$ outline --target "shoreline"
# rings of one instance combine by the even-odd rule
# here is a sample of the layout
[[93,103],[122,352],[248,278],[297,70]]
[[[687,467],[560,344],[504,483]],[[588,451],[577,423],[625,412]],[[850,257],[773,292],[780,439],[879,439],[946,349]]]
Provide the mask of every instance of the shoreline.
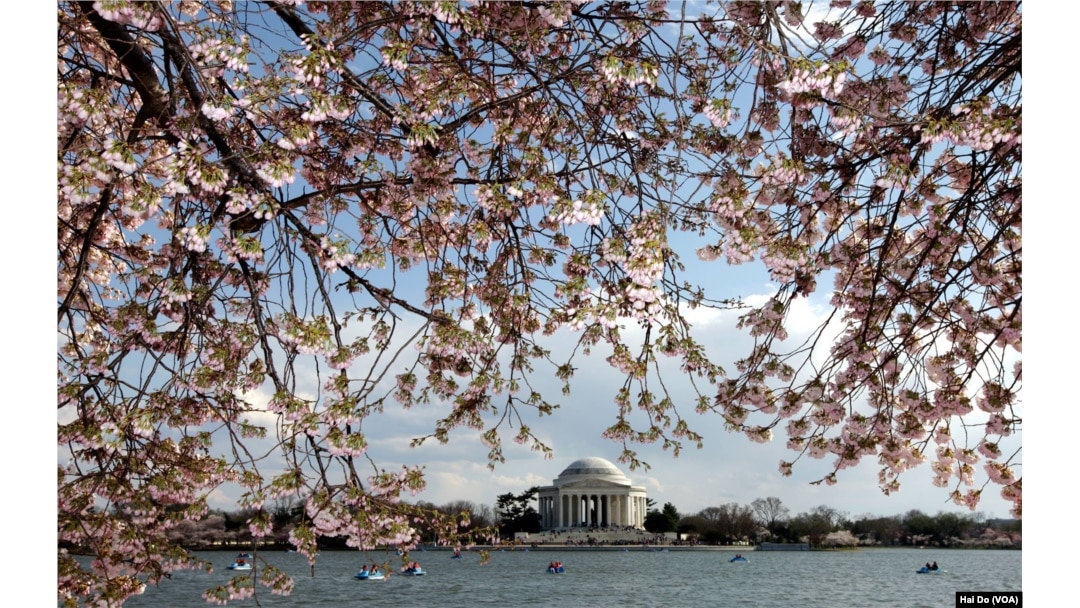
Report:
[[[686,546],[682,545],[651,545],[647,546],[633,545],[603,545],[585,546],[566,544],[549,544],[539,545],[522,545],[513,547],[496,545],[475,545],[468,549],[463,549],[462,553],[476,553],[482,551],[487,551],[491,553],[505,552],[561,551],[584,552],[652,552],[721,551],[744,552],[751,552],[756,549],[751,546],[705,545]],[[419,547],[410,552],[452,552],[454,548],[444,547]]]

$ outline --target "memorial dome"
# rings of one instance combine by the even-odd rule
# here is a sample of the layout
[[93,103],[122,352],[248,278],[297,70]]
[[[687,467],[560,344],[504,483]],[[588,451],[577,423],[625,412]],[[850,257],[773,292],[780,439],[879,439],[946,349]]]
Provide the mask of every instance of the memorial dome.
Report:
[[587,479],[598,479],[619,484],[630,485],[630,480],[614,464],[605,459],[597,457],[589,457],[576,460],[569,465],[558,477],[555,481],[555,485],[559,486],[576,481]]
[[613,463],[603,458],[589,457],[575,460],[564,469],[551,486],[537,487],[538,512],[541,518],[541,527],[546,530],[622,527],[642,529],[648,506],[646,488],[638,486],[633,486],[630,479]]

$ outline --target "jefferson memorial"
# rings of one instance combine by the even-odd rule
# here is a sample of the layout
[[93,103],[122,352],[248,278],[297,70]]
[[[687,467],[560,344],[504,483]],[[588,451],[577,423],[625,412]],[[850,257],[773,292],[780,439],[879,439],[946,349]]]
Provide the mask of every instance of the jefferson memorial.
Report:
[[644,487],[633,486],[630,479],[608,460],[596,457],[575,460],[553,481],[553,485],[539,488],[538,498],[541,527],[546,530],[583,527],[626,527],[643,528],[646,511],[646,491]]

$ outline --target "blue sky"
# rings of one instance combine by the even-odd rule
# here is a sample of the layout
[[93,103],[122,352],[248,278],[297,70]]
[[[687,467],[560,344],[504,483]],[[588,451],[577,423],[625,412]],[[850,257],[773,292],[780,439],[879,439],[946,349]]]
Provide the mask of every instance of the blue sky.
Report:
[[[417,448],[409,447],[412,439],[431,433],[435,420],[449,411],[436,405],[417,406],[407,411],[391,408],[365,422],[370,456],[381,466],[392,470],[398,465],[424,465],[428,477],[428,490],[414,498],[439,504],[463,499],[492,506],[498,494],[522,491],[534,485],[547,485],[574,459],[595,455],[617,463],[622,446],[601,437],[617,412],[613,397],[623,378],[605,363],[603,349],[598,349],[591,358],[579,360],[571,394],[558,400],[558,384],[539,375],[534,387],[554,393],[561,406],[553,416],[538,417],[530,410],[522,410],[526,423],[555,452],[552,461],[511,441],[512,429],[503,429],[506,462],[489,471],[486,465],[487,447],[480,442],[478,432],[457,430],[445,446],[433,441]],[[877,487],[877,463],[870,457],[859,467],[843,471],[834,487],[809,485],[831,470],[831,460],[802,459],[789,479],[778,473],[779,460],[793,458],[780,436],[765,446],[724,430],[722,419],[715,414],[697,415],[689,405],[680,409],[693,429],[706,436],[702,450],[688,444],[677,459],[657,444],[635,448],[651,468],[632,472],[624,465],[619,466],[658,503],[672,502],[684,515],[729,502],[748,504],[757,498],[777,495],[794,514],[825,504],[855,516],[863,514],[893,515],[917,508],[926,512],[966,510],[948,501],[948,490],[931,486],[928,470],[918,469],[904,474],[901,492],[885,497]],[[750,343],[743,333],[734,329],[737,313],[698,313],[694,319],[695,336],[720,357],[745,353]],[[827,310],[820,295],[812,300],[799,299],[792,317],[791,342],[799,339],[798,327],[815,327]],[[1007,517],[1009,506],[990,485],[979,509],[989,517]],[[669,375],[667,389],[690,405],[694,396],[688,387],[679,385],[679,374]],[[223,488],[213,498],[217,506],[225,507],[239,497],[233,488]],[[570,336],[555,336],[551,344],[558,361],[559,345],[570,342]],[[756,271],[754,265],[732,271],[743,280]],[[248,396],[255,404],[268,396],[253,394]],[[757,292],[767,295],[769,286],[762,281]],[[729,270],[726,266],[718,276],[726,277]]]
[[[808,485],[830,470],[829,461],[801,460],[791,478],[782,478],[776,469],[780,458],[791,458],[780,437],[764,447],[725,431],[718,415],[697,416],[688,405],[682,410],[694,429],[705,435],[705,447],[699,451],[690,444],[678,459],[654,446],[639,447],[639,454],[653,467],[648,471],[626,471],[638,483],[645,486],[657,502],[672,502],[685,514],[730,501],[748,503],[758,497],[777,496],[796,513],[824,503],[854,514],[870,513],[889,514],[917,508],[933,512],[939,509],[961,509],[946,501],[947,491],[930,485],[928,472],[921,469],[907,473],[900,493],[886,498],[877,488],[875,462],[865,461],[862,467],[841,473],[839,485],[831,488]],[[389,411],[365,427],[372,446],[372,455],[381,466],[427,464],[429,490],[418,498],[438,503],[465,498],[490,504],[498,494],[548,483],[571,461],[582,456],[599,456],[615,461],[622,447],[601,438],[602,431],[614,421],[613,386],[620,381],[599,355],[579,363],[573,390],[553,417],[527,421],[555,452],[555,460],[545,461],[536,453],[508,442],[505,446],[508,462],[489,472],[485,467],[487,449],[470,432],[456,432],[449,446],[430,445],[415,449],[407,447],[413,438],[430,432],[437,413],[423,407],[406,412]],[[693,272],[702,271],[725,283],[718,295],[767,296],[773,290],[759,264],[733,268],[718,262],[708,265],[696,263],[690,250],[683,250],[683,258]],[[733,312],[698,318],[694,326],[700,340],[727,365],[748,346],[745,336],[734,331]],[[1005,516],[1008,508],[991,485],[980,509],[991,516]],[[801,318],[808,323],[826,311],[820,296],[810,301],[799,300]],[[213,506],[229,508],[238,496],[225,487],[214,497]],[[669,385],[670,391],[685,395],[687,404],[693,401],[685,387]],[[549,383],[549,391],[557,394],[557,384]],[[822,289],[827,295],[829,282],[822,280]]]
[[[1035,160],[1028,163],[1028,185],[1040,203],[1029,217],[1028,286],[1030,307],[1025,334],[1028,344],[1026,411],[1028,493],[1025,507],[1029,550],[1057,534],[1050,522],[1068,522],[1069,471],[1074,457],[1068,448],[1077,422],[1069,379],[1074,377],[1075,331],[1072,327],[1073,290],[1067,272],[1072,263],[1068,227],[1075,226],[1070,184],[1059,177],[1075,173],[1070,154],[1059,154],[1059,145],[1072,139],[1072,123],[1061,103],[1068,91],[1053,70],[1051,40],[1068,40],[1069,31],[1051,31],[1051,23],[1072,23],[1057,10],[1052,18],[1040,18],[1038,5],[1028,5],[1029,48],[1027,100],[1031,107],[1026,136]],[[836,487],[809,487],[828,461],[802,461],[788,480],[779,476],[775,465],[787,453],[779,440],[764,446],[701,424],[696,427],[706,435],[704,450],[688,447],[677,460],[657,448],[638,451],[653,466],[649,472],[625,472],[659,502],[672,502],[684,513],[731,501],[747,503],[758,497],[777,496],[795,513],[824,504],[852,513],[896,514],[915,507],[927,511],[961,509],[945,502],[945,490],[932,486],[924,470],[907,473],[901,493],[886,497],[878,490],[873,462],[843,473]],[[42,519],[16,531],[14,542],[22,547],[51,525],[49,513],[55,506],[55,465],[50,447],[39,458],[35,446],[49,446],[55,438],[56,417],[44,403],[55,403],[47,387],[55,387],[55,338],[27,341],[22,318],[47,328],[47,307],[18,293],[29,286],[31,294],[54,290],[55,266],[47,267],[45,260],[56,252],[50,204],[39,200],[40,180],[30,179],[13,184],[8,204],[17,205],[16,221],[35,226],[32,239],[15,235],[4,242],[7,255],[30,262],[14,265],[5,309],[11,322],[9,361],[16,363],[11,378],[31,380],[13,383],[14,430],[33,428],[30,441],[13,432],[4,447],[8,462],[29,464],[12,466],[8,476],[15,493],[7,508],[19,514],[28,506]],[[492,504],[497,494],[550,483],[569,462],[582,456],[599,456],[615,461],[620,447],[598,437],[615,413],[600,372],[607,366],[601,361],[579,374],[596,373],[597,381],[578,386],[554,417],[533,423],[557,452],[550,462],[510,442],[505,446],[508,462],[492,472],[483,467],[486,449],[466,433],[456,433],[448,445],[408,449],[399,441],[434,420],[418,409],[415,417],[395,412],[390,420],[398,432],[372,443],[382,465],[426,463],[430,490],[417,498],[437,502],[465,499]],[[43,29],[29,51],[19,42],[18,54],[36,59],[12,65],[13,82],[39,83],[27,104],[8,96],[5,107],[47,132],[55,126],[52,6],[43,3],[31,16]],[[32,175],[47,183],[55,177],[54,144],[47,137],[16,144],[31,146]],[[992,490],[980,509],[989,515],[1005,516],[1008,509]],[[43,548],[40,560],[52,564],[51,548]],[[17,42],[8,38],[9,54]],[[1039,574],[1031,570],[1029,586]],[[1044,576],[1055,567],[1045,563]]]
[[[1075,257],[1070,247],[1079,218],[1072,197],[1073,155],[1063,149],[1076,139],[1075,121],[1070,118],[1068,77],[1059,75],[1061,56],[1071,55],[1072,30],[1078,10],[1055,3],[1030,3],[1025,8],[1028,35],[1027,88],[1028,195],[1040,203],[1028,213],[1026,361],[1026,465],[1025,538],[1034,560],[1071,526],[1072,467],[1076,457],[1070,448],[1080,421],[1074,402],[1075,352],[1080,336],[1075,328],[1075,298],[1069,273]],[[7,258],[22,261],[9,266],[8,296],[2,305],[9,323],[9,378],[23,380],[9,383],[9,407],[14,411],[12,432],[3,444],[10,498],[3,506],[7,521],[30,520],[9,530],[9,545],[27,550],[30,562],[55,567],[54,550],[40,540],[55,525],[55,467],[52,445],[55,440],[55,338],[49,337],[55,317],[45,302],[54,292],[55,236],[51,203],[40,201],[42,186],[55,178],[54,144],[48,136],[9,143],[5,158],[32,158],[28,166],[10,164],[31,179],[11,180],[8,201],[16,206],[15,225],[31,226],[30,239],[13,235],[2,244]],[[656,479],[648,492],[659,501],[671,501],[684,511],[729,500],[745,502],[759,496],[776,495],[795,512],[822,503],[852,512],[900,513],[911,505],[932,512],[942,504],[939,490],[913,471],[900,494],[884,498],[876,488],[872,466],[846,472],[839,485],[828,488],[805,485],[813,476],[804,466],[786,481],[776,474],[774,446],[751,445],[736,436],[708,435],[704,451],[688,450],[678,460],[641,450],[653,466],[649,473],[628,473],[637,484]],[[415,450],[403,462],[429,461],[430,500],[458,497],[480,501],[534,483],[548,483],[574,458],[591,454],[615,460],[617,447],[595,438],[604,422],[591,415],[584,388],[560,411],[556,460],[542,461],[508,446],[508,463],[489,473],[479,461],[464,457],[472,438],[460,437],[446,447]],[[34,35],[24,39],[4,38],[6,55],[26,58],[9,65],[9,83],[31,83],[29,99],[13,93],[5,97],[4,107],[23,123],[47,133],[55,128],[53,40],[55,25],[54,5],[22,3],[8,13],[16,21],[27,20]],[[1035,605],[1048,604],[1067,588],[1069,560],[1037,559],[1038,566],[1025,569],[1027,599]],[[733,464],[733,457],[751,455],[758,464]],[[689,471],[695,470],[705,478],[687,485]],[[581,434],[571,420],[587,421]],[[26,339],[41,328],[41,340]]]
[[[689,444],[677,459],[656,445],[636,448],[652,469],[627,472],[635,482],[645,486],[657,502],[673,502],[684,514],[732,501],[746,504],[760,497],[777,496],[796,514],[824,503],[852,514],[894,514],[917,508],[926,511],[965,510],[947,501],[948,489],[933,487],[927,466],[908,472],[902,479],[902,491],[885,497],[877,487],[877,465],[869,458],[859,468],[842,472],[835,487],[809,485],[831,470],[831,460],[800,460],[792,477],[786,479],[778,473],[778,461],[792,457],[779,436],[769,445],[760,445],[724,430],[722,420],[716,415],[697,416],[692,410],[693,393],[678,385],[678,375],[670,375],[668,389],[684,398],[682,412],[690,419],[692,428],[705,436],[705,446],[700,451]],[[600,456],[616,462],[622,446],[600,437],[615,418],[614,392],[621,380],[602,359],[607,354],[598,349],[595,357],[579,361],[571,395],[557,400],[563,405],[552,417],[537,419],[525,410],[526,422],[556,453],[549,462],[525,446],[515,446],[509,439],[513,431],[504,429],[506,462],[490,472],[486,466],[487,449],[473,431],[453,432],[450,444],[409,448],[413,438],[431,433],[435,420],[447,412],[436,406],[388,411],[364,423],[371,455],[381,467],[392,468],[396,465],[425,465],[430,488],[415,498],[438,503],[467,499],[491,505],[497,495],[549,483],[571,460],[586,456]],[[721,262],[701,263],[694,258],[691,248],[680,248],[691,278],[724,284],[707,286],[714,297],[741,295],[752,300],[769,296],[774,288],[759,263],[735,268]],[[747,351],[749,344],[744,334],[734,331],[735,313],[696,316],[695,334],[729,370],[733,360]],[[799,301],[798,319],[808,331],[829,310],[824,306],[832,282],[821,279],[818,297]],[[979,509],[989,516],[1007,517],[1009,505],[999,497],[996,487],[988,486]],[[215,505],[228,506],[239,496],[230,488],[224,488],[214,497]],[[533,382],[548,393],[558,395],[558,385],[537,376]],[[413,271],[398,284],[418,291],[420,277]],[[550,343],[554,351],[566,340],[558,337]],[[688,5],[688,14],[701,10],[699,2]],[[254,403],[265,402],[266,395],[250,395]],[[828,3],[814,2],[812,11],[818,11]],[[790,343],[797,343],[798,331],[793,327]]]

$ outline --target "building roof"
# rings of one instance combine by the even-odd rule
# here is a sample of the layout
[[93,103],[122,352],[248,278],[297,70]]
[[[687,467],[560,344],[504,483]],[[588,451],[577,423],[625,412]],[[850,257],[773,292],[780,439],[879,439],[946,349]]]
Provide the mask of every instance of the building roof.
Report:
[[630,479],[608,460],[597,457],[588,457],[573,461],[554,481],[554,486],[559,486],[588,479],[598,479],[622,485],[630,485]]

